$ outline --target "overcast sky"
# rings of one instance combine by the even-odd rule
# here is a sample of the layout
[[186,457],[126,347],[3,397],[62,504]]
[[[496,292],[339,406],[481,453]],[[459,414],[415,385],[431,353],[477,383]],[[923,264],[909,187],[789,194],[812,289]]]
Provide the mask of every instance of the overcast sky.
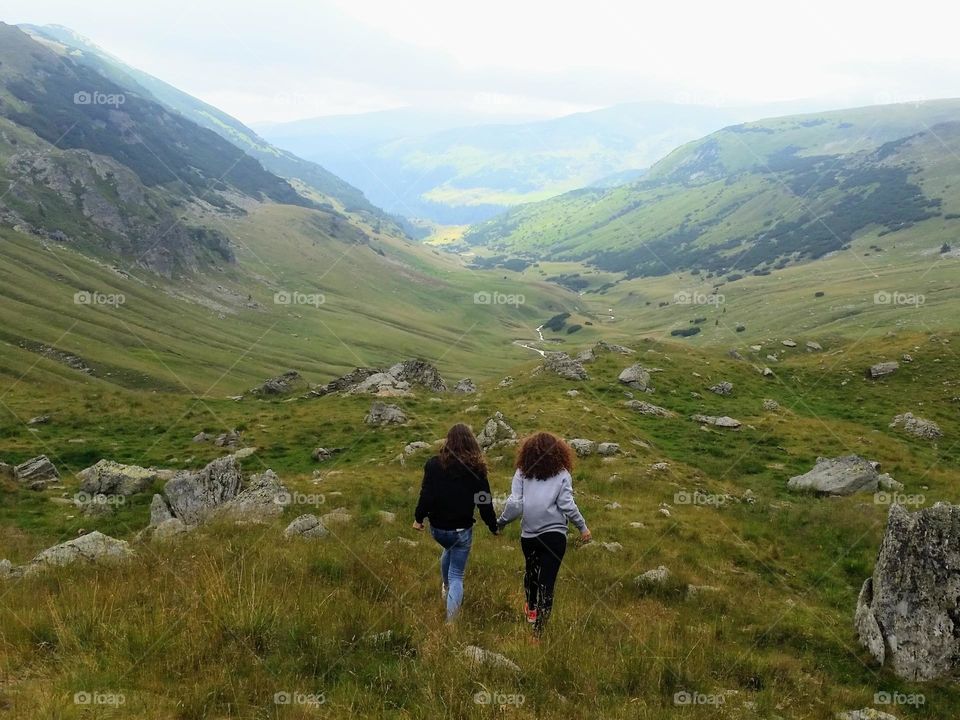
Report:
[[471,110],[492,115],[552,116],[629,101],[656,101],[733,105],[815,98],[831,106],[960,96],[960,43],[956,40],[960,3],[925,0],[892,3],[833,0],[811,0],[801,3],[743,0],[696,2],[690,0],[551,2],[536,0],[327,0],[304,1],[196,0],[3,0],[3,22],[66,25],[126,61],[250,123],[369,111],[404,106]]

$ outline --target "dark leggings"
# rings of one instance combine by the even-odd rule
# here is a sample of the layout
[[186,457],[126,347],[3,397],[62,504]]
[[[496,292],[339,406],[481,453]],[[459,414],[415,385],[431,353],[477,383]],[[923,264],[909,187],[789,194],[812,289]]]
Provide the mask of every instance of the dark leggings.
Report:
[[537,620],[534,626],[534,631],[537,635],[541,633],[552,609],[554,596],[554,588],[566,548],[567,540],[566,534],[561,532],[548,532],[531,538],[521,537],[521,546],[525,559],[524,586],[528,608],[537,610]]

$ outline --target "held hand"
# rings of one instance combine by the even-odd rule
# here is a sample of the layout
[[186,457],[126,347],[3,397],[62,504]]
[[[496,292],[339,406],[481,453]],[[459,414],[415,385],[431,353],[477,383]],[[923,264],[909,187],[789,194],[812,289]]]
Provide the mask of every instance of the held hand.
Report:
[[424,523],[417,522],[415,521],[412,526],[415,530],[419,531],[423,531],[424,527]]
[[586,544],[592,542],[592,535],[591,531],[586,527],[581,534],[580,540],[582,544]]

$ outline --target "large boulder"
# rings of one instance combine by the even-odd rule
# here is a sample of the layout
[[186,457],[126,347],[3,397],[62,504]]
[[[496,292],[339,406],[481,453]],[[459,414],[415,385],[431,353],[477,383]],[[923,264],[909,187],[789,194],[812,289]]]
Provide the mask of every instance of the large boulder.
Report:
[[935,440],[941,438],[943,434],[940,428],[935,422],[914,416],[912,413],[908,412],[896,416],[890,424],[889,428],[896,428],[902,426],[904,431],[917,437],[928,440]]
[[388,405],[382,402],[374,402],[369,413],[365,416],[364,421],[366,424],[374,426],[382,426],[405,423],[408,419],[402,409],[395,405]]
[[178,518],[188,525],[196,525],[209,518],[213,511],[237,496],[241,489],[242,481],[241,466],[233,455],[215,460],[198,472],[183,471],[179,473],[165,485],[163,492],[164,498],[172,516]]
[[280,375],[267,380],[260,385],[252,389],[250,393],[256,396],[263,397],[283,397],[298,392],[303,392],[308,388],[308,384],[300,374],[294,370],[290,370]]
[[813,491],[819,493],[833,495],[848,495],[858,492],[876,492],[879,487],[879,473],[872,463],[857,455],[851,455],[830,459],[818,458],[815,467],[806,473],[792,478],[788,482],[788,487],[794,490]]
[[28,485],[34,489],[41,489],[47,485],[60,480],[60,473],[46,455],[41,455],[16,466],[14,470],[15,479],[19,482]]
[[619,382],[636,390],[645,391],[648,389],[650,381],[650,374],[641,364],[637,363],[623,370],[618,377]]
[[408,383],[410,385],[419,385],[435,393],[445,392],[447,388],[445,382],[436,367],[426,361],[418,359],[412,359],[394,365],[387,372],[399,381]]
[[588,379],[588,375],[581,361],[570,357],[567,353],[561,352],[547,352],[545,356],[544,368],[548,371],[553,373],[564,379],[573,380],[583,380]]
[[385,372],[373,374],[349,390],[346,394],[370,394],[382,397],[404,397],[410,395],[410,383],[399,379],[395,376]]
[[262,522],[280,516],[283,512],[284,508],[290,501],[290,493],[273,471],[268,469],[262,474],[252,476],[246,487],[233,498],[224,504],[220,512],[225,516],[239,522]]
[[131,556],[133,552],[126,541],[121,541],[95,531],[44,550],[22,568],[23,575],[34,574],[50,567],[60,567],[79,562],[92,563],[123,560]]
[[865,581],[858,600],[854,623],[860,640],[879,664],[888,663],[899,677],[912,681],[923,681],[955,676],[960,669],[960,506],[939,503],[911,514],[899,504],[892,505],[873,575]]
[[161,477],[161,473],[154,469],[148,469],[133,465],[125,465],[108,460],[102,459],[94,465],[79,472],[77,476],[80,481],[80,490],[91,495],[116,495],[129,496],[146,490]]
[[502,413],[498,411],[492,417],[487,419],[476,439],[482,450],[486,450],[515,443],[517,438],[517,434],[513,428],[506,422]]

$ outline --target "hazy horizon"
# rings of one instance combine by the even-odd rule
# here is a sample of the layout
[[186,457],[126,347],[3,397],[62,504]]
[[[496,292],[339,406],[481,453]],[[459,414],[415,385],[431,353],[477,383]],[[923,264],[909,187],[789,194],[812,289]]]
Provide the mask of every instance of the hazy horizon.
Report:
[[252,125],[409,107],[470,113],[479,118],[548,118],[630,102],[678,103],[727,107],[803,101],[828,108],[959,96],[960,49],[949,35],[960,10],[925,1],[913,4],[910,15],[877,13],[874,5],[815,2],[787,23],[759,2],[745,1],[721,7],[699,2],[681,2],[658,8],[621,7],[615,2],[595,2],[588,13],[539,2],[449,6],[436,0],[423,0],[402,6],[372,1],[327,0],[319,3],[190,3],[174,0],[161,7],[134,6],[114,0],[81,7],[63,0],[9,0],[4,22],[65,25],[129,64],[150,73]]

